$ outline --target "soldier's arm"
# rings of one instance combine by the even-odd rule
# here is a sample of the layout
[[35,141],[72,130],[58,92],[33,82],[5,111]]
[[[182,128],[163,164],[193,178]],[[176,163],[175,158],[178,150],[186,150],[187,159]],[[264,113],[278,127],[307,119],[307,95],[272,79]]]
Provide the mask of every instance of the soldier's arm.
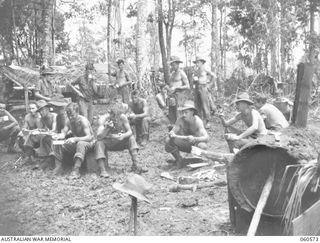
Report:
[[56,132],[57,122],[57,114],[53,113],[54,117],[53,120],[52,129],[49,131]]
[[180,131],[182,126],[181,121],[181,119],[178,119],[174,125],[174,126],[170,132],[169,131],[169,136],[172,137],[176,136]]
[[70,121],[68,120],[65,125],[66,126],[62,129],[61,133],[55,135],[54,138],[55,139],[65,139],[65,138],[68,133],[70,129]]
[[86,136],[80,137],[74,137],[75,141],[78,142],[80,141],[91,142],[93,139],[94,138],[92,132],[91,134],[91,129],[90,125],[91,126],[88,120],[86,119],[82,119],[82,121],[81,121],[85,135]]
[[223,117],[220,117],[222,121],[224,127],[227,127],[232,125],[240,120],[240,112],[239,114],[230,119],[231,120],[225,121]]
[[190,86],[189,81],[186,74],[183,70],[180,70],[181,79],[183,84],[182,86],[177,89],[179,89],[183,90],[184,89],[190,89]]
[[96,80],[93,80],[92,83],[92,87],[95,94],[98,94],[98,88],[96,82]]
[[105,125],[104,125],[106,121],[107,116],[105,115],[101,115],[103,116],[100,116],[98,123],[97,133],[97,137],[98,139],[102,139],[104,137],[105,133]]
[[125,72],[125,76],[126,82],[119,87],[122,87],[128,85],[132,84],[131,83],[131,80],[127,72]]
[[39,90],[35,90],[34,94],[36,98],[48,101],[52,100],[50,98],[45,96],[41,94]]
[[31,129],[29,127],[29,123],[28,114],[27,114],[24,119],[24,124],[22,125],[22,129]]
[[129,137],[133,134],[132,131],[131,127],[127,118],[123,113],[120,117],[121,123],[122,121],[126,132],[122,134],[123,138],[125,138]]
[[148,116],[149,114],[149,106],[146,100],[143,100],[143,113],[139,114],[136,114],[136,117],[139,118],[143,118]]
[[199,143],[200,142],[205,142],[205,143],[209,141],[209,136],[203,124],[203,121],[201,119],[197,119],[196,122],[196,126],[198,129],[198,135],[199,136],[195,137],[195,141]]
[[240,134],[238,138],[240,139],[245,138],[249,136],[255,132],[257,131],[259,124],[259,119],[258,121],[259,117],[258,118],[259,114],[260,113],[256,112],[250,111],[252,112],[252,125],[248,128],[242,133]]
[[35,89],[34,90],[34,95],[36,98],[48,101],[50,101],[50,98],[45,96],[40,93],[41,87],[41,80],[39,80],[37,84]]
[[216,77],[215,72],[214,74],[211,70],[207,69],[206,68],[206,73],[209,77],[210,75],[209,84],[208,82],[208,86],[211,90],[212,87],[216,87],[216,85],[215,81]]
[[7,115],[9,119],[12,123],[4,127],[4,129],[9,129],[18,125],[19,125],[19,124],[15,118],[6,110],[4,110],[5,114]]

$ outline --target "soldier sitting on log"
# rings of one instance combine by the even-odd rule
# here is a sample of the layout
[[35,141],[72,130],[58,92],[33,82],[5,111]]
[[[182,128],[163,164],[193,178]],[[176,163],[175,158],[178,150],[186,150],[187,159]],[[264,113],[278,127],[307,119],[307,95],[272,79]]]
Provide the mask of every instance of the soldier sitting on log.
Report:
[[165,148],[166,152],[171,153],[176,160],[176,164],[178,168],[183,168],[183,163],[182,158],[179,151],[190,153],[192,146],[196,146],[202,149],[207,149],[207,143],[209,140],[209,136],[204,126],[203,122],[197,114],[197,110],[195,109],[194,102],[190,100],[187,100],[182,107],[178,108],[182,113],[181,117],[179,117],[175,124],[173,128],[169,133],[169,137],[166,139]]
[[94,148],[95,141],[93,131],[89,121],[86,117],[79,115],[79,105],[75,103],[71,103],[66,106],[66,111],[68,119],[64,128],[61,133],[57,134],[52,138],[57,139],[65,139],[69,131],[73,132],[72,133],[73,137],[66,139],[62,147],[61,153],[55,153],[56,159],[55,158],[56,167],[53,173],[58,174],[62,167],[63,154],[66,153],[72,154],[74,159],[74,163],[73,170],[70,176],[71,179],[75,179],[80,178],[80,168],[85,158],[86,153]]
[[37,105],[34,103],[30,103],[29,106],[29,113],[25,116],[24,123],[22,129],[23,130],[19,133],[18,140],[18,144],[20,148],[24,153],[26,156],[26,161],[24,162],[33,162],[34,160],[34,149],[39,147],[40,146],[40,142],[36,135],[34,135],[30,133],[32,130],[41,129],[43,126],[41,122],[41,117],[39,113],[37,111]]
[[255,107],[257,108],[264,120],[266,128],[272,130],[278,130],[284,128],[288,128],[289,124],[282,112],[276,107],[274,105],[267,103],[267,97],[263,95],[258,95],[255,99]]
[[136,132],[136,136],[137,142],[142,146],[146,146],[149,135],[149,126],[150,120],[149,111],[149,107],[146,100],[138,96],[138,91],[134,90],[131,94],[132,101],[129,105],[131,110],[133,113],[128,116],[131,125],[135,126]]
[[[226,129],[227,134],[224,135],[226,139],[231,153],[235,152],[234,149],[239,149],[246,144],[257,138],[258,136],[267,135],[267,130],[264,123],[262,118],[258,111],[252,108],[253,103],[250,99],[248,93],[241,93],[237,98],[236,102],[237,110],[241,113],[239,113],[234,117],[227,121],[224,120],[223,115],[220,115],[221,120],[223,125]],[[241,120],[242,120],[248,128],[243,132],[231,126]]]
[[[133,134],[127,117],[125,114],[125,109],[122,103],[117,102],[112,104],[110,111],[106,114],[102,115],[99,120],[99,126],[97,130],[97,140],[95,147],[95,156],[101,171],[101,176],[106,177],[110,176],[110,172],[108,164],[108,160],[107,151],[122,151],[128,149],[131,156],[132,162],[131,171],[138,173],[145,172],[148,170],[140,168],[137,164],[138,145]],[[104,165],[105,161],[107,166],[107,170],[106,171]]]
[[7,152],[11,153],[15,152],[14,147],[14,145],[17,139],[17,137],[20,131],[20,128],[18,123],[16,119],[5,109],[6,105],[2,103],[0,103],[0,141],[5,141],[3,140],[9,139],[9,142]]
[[[40,143],[40,147],[36,150],[36,155],[40,157],[46,157],[50,156],[50,160],[54,157],[54,153],[52,149],[52,135],[56,134],[57,122],[57,115],[56,113],[50,112],[49,103],[48,103],[44,100],[38,100],[37,103],[38,110],[37,110],[40,114],[41,129],[44,129],[47,134],[41,134],[41,133],[35,136],[35,140],[36,140]],[[40,166],[45,167],[49,161],[45,161],[42,164],[40,160],[39,163],[35,168],[36,168]]]

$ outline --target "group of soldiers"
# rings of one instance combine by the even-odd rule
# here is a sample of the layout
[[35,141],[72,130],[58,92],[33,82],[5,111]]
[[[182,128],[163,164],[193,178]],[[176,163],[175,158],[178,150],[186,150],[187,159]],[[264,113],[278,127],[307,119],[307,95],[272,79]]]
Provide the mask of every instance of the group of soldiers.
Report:
[[[131,171],[138,173],[146,172],[148,168],[138,167],[138,144],[142,147],[146,146],[149,138],[150,115],[147,101],[140,96],[137,90],[130,91],[131,80],[129,76],[124,70],[124,60],[117,60],[119,70],[112,74],[117,79],[114,85],[122,99],[117,99],[106,106],[106,112],[99,117],[96,131],[93,131],[92,107],[96,91],[94,79],[94,68],[92,64],[86,64],[85,75],[70,83],[71,86],[77,84],[79,88],[78,103],[73,103],[56,94],[54,85],[46,78],[51,72],[43,69],[36,91],[37,103],[29,103],[29,113],[26,115],[24,125],[20,128],[15,118],[6,110],[4,104],[0,104],[0,139],[10,138],[8,152],[12,152],[16,139],[28,161],[33,161],[35,157],[45,157],[50,162],[54,161],[54,174],[60,174],[63,167],[64,156],[68,154],[73,156],[73,169],[70,175],[71,178],[80,178],[80,166],[84,163],[87,153],[93,152],[100,171],[101,177],[109,177],[108,151],[116,151],[129,150],[132,162]],[[193,78],[195,87],[193,100],[187,93],[191,88],[186,74],[179,66],[181,62],[178,57],[171,57],[170,62],[172,70],[169,83],[165,88],[170,93],[167,100],[168,108],[168,117],[172,125],[169,130],[165,142],[165,151],[172,154],[177,168],[182,168],[184,164],[180,151],[190,153],[193,145],[207,151],[210,137],[207,130],[210,116],[210,93],[208,89],[214,74],[205,68],[205,59],[197,58],[194,62],[197,68]],[[230,152],[234,153],[244,145],[259,137],[267,134],[269,130],[276,130],[288,127],[289,123],[283,115],[275,106],[267,103],[267,98],[263,96],[256,97],[254,103],[247,93],[241,93],[234,102],[239,112],[236,116],[227,121],[220,114],[222,124],[226,129],[225,137],[229,146]],[[246,131],[240,131],[231,125],[241,120],[247,125]],[[38,167],[46,164],[42,159]]]

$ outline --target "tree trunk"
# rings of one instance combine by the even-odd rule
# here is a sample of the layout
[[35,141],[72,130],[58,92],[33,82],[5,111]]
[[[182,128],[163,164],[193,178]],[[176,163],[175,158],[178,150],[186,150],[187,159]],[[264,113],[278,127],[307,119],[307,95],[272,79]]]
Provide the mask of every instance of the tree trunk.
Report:
[[224,6],[223,9],[223,80],[226,80],[227,72],[227,67],[226,63],[227,63],[226,59],[227,49],[227,24],[226,20],[227,16],[226,11],[226,6]]
[[5,47],[6,49],[5,41],[3,37],[0,37],[1,42],[1,46],[3,55],[5,62],[6,65],[9,65],[9,59],[6,53]]
[[313,0],[309,0],[310,8],[310,34],[311,38],[309,46],[309,53],[308,58],[309,56],[309,61],[310,63],[314,63],[316,58],[315,57],[315,45],[314,41],[315,31],[315,8],[316,10],[315,1]]
[[[14,0],[11,0],[11,9],[12,25],[12,36],[14,41],[14,45],[12,46],[14,46],[13,50],[15,50],[15,54],[16,54],[15,56],[18,63],[20,66],[20,60],[19,56],[18,45],[16,31],[15,17],[14,4]],[[13,54],[14,56],[14,51]]]
[[42,64],[44,64],[48,65],[52,64],[51,39],[51,30],[52,12],[53,0],[43,0],[42,3],[42,31],[41,48],[40,46],[41,54],[41,58]]
[[[153,53],[154,51],[153,60],[153,64],[154,70],[159,70],[160,64],[160,49],[158,40],[159,40],[158,24],[157,21],[154,20],[152,24],[153,25],[152,32],[153,36],[152,37],[152,42],[151,42]],[[158,5],[156,0],[153,1],[155,8],[154,16],[157,16],[158,10]]]
[[224,54],[223,45],[223,11],[221,5],[219,8],[220,16],[219,33],[219,44],[220,58],[219,67],[220,65],[219,69],[221,72],[222,75],[223,67],[223,58]]
[[216,81],[217,85],[218,93],[221,93],[222,89],[221,79],[220,64],[219,66],[220,61],[219,42],[218,28],[217,11],[217,0],[211,0],[211,8],[212,12],[211,25],[211,56],[211,67],[212,71],[216,74]]
[[148,65],[147,54],[146,34],[147,28],[147,11],[146,13],[147,5],[147,0],[139,0],[137,3],[137,11],[138,9],[136,32],[136,42],[137,52],[136,59],[137,76],[138,78],[137,83],[137,87],[139,90],[142,86],[143,76],[145,74],[147,65]]
[[54,27],[55,23],[54,20],[55,16],[56,6],[56,0],[53,0],[52,11],[52,18],[51,22],[52,24],[51,28],[52,32],[51,30],[52,42],[52,63],[54,66],[55,62],[55,25]]
[[270,44],[271,50],[271,76],[277,80],[279,80],[279,32],[280,28],[279,17],[278,5],[277,0],[271,0],[271,10],[269,15],[268,24],[269,32],[271,36],[272,39]]
[[306,127],[307,123],[308,115],[308,110],[311,93],[312,81],[313,74],[314,72],[314,68],[312,64],[308,63],[300,63],[298,66],[297,74],[297,78],[295,98],[292,117],[292,123],[296,125],[298,127]]
[[39,61],[38,56],[39,55],[38,50],[38,32],[37,15],[37,10],[34,2],[34,33],[33,50],[34,60],[32,61],[38,65],[39,65]]
[[285,15],[286,11],[285,6],[286,8],[286,2],[285,0],[281,0],[280,3],[281,10],[280,11],[280,76],[279,74],[280,80],[278,81],[283,82],[285,82],[286,72],[286,58],[285,43],[285,39],[284,28],[285,28],[283,23],[285,19]]
[[108,84],[111,80],[111,59],[110,42],[110,32],[111,16],[112,0],[106,0],[108,1],[107,24],[107,54],[108,72]]
[[169,68],[167,60],[167,56],[165,43],[164,38],[163,25],[164,19],[162,9],[162,0],[158,0],[158,22],[159,40],[160,48],[162,59],[162,64],[163,66],[165,83],[169,84]]

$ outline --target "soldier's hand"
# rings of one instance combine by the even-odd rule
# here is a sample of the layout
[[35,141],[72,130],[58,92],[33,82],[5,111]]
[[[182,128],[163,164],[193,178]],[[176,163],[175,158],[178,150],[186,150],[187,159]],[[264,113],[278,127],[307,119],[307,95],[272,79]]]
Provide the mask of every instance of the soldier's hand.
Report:
[[120,141],[124,140],[125,138],[124,134],[120,133],[119,132],[117,139]]
[[75,137],[70,137],[72,138],[68,138],[66,141],[66,143],[70,144],[75,143],[77,142],[77,138]]
[[171,130],[169,133],[169,137],[172,138],[173,138],[177,135]]
[[239,136],[235,134],[230,133],[226,133],[228,134],[225,134],[225,138],[228,140],[233,140],[231,141],[239,140]]
[[136,115],[134,113],[130,113],[132,114],[129,114],[128,118],[132,120],[136,119]]
[[187,140],[192,144],[194,144],[196,141],[195,137],[191,135],[189,135],[188,137],[187,135]]

